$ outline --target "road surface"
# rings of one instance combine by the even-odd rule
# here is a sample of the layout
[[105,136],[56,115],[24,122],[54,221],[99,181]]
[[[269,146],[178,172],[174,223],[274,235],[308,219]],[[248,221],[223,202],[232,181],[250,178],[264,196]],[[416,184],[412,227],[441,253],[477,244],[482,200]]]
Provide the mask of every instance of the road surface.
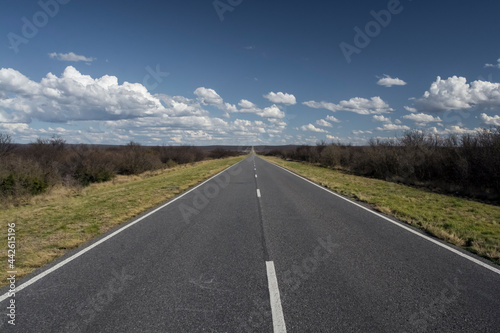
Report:
[[[8,324],[9,317],[3,315],[0,332],[500,332],[500,268],[431,238],[413,229],[344,199],[270,163],[252,155],[241,162],[185,194],[70,253],[18,283],[15,326]],[[0,306],[6,315],[10,299],[3,288]]]

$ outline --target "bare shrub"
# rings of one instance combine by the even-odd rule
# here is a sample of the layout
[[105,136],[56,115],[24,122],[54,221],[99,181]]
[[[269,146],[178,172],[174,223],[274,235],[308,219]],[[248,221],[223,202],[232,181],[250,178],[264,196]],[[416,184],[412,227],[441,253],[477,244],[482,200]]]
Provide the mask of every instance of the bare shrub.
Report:
[[116,176],[117,168],[116,162],[117,158],[116,154],[109,151],[88,146],[77,146],[69,153],[66,159],[68,174],[81,185],[86,186],[92,183],[108,181],[112,179]]
[[417,130],[405,132],[400,138],[383,140],[371,139],[368,146],[355,147],[350,145],[334,144],[327,145],[322,141],[316,146],[302,146],[286,151],[271,151],[269,154],[285,158],[312,163],[319,163],[325,167],[341,169],[360,175],[413,185],[430,187],[434,190],[484,199],[500,201],[500,127],[495,128],[479,130],[472,134],[452,135],[445,138],[435,134],[428,134]]
[[12,137],[9,134],[5,133],[0,133],[0,159],[8,155],[15,150],[15,146],[12,141]]
[[154,170],[162,168],[162,163],[158,155],[154,153],[154,151],[148,148],[144,147],[137,143],[131,141],[127,146],[123,147],[119,150],[121,158],[118,168],[118,172],[125,175],[138,174],[142,173],[146,171]]

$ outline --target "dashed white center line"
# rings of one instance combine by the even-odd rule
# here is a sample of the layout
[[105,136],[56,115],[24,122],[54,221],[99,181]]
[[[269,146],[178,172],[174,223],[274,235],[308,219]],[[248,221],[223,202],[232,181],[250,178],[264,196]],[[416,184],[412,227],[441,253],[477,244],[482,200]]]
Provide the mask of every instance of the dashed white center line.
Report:
[[270,303],[272,312],[273,328],[273,333],[286,333],[286,327],[283,313],[278,285],[275,269],[273,261],[267,261],[266,264],[268,281],[268,285],[270,296]]
[[255,178],[257,178],[257,174],[255,174]]
[[260,198],[261,196],[261,194],[260,189],[255,190],[257,191],[257,197]]

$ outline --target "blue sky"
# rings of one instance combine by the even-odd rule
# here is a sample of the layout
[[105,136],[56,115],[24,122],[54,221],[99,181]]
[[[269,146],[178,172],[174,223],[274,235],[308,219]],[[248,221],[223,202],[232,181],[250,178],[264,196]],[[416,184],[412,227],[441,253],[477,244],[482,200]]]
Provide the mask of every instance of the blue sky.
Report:
[[497,38],[500,26],[498,1],[316,1],[253,1],[245,0],[163,1],[3,0],[0,7],[0,132],[9,133],[16,142],[30,142],[39,137],[61,136],[71,143],[95,143],[124,144],[132,140],[144,144],[223,144],[246,145],[271,144],[314,144],[320,140],[362,144],[372,137],[384,138],[398,136],[410,128],[443,135],[464,133],[500,124],[500,43]]

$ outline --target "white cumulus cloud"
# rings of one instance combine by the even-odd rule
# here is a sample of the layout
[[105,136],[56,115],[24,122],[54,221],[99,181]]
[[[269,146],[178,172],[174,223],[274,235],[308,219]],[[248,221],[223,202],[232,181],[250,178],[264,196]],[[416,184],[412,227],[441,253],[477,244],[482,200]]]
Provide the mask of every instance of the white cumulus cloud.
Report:
[[309,107],[319,109],[326,109],[334,112],[339,111],[345,111],[352,112],[365,115],[372,114],[379,114],[386,113],[394,111],[391,107],[378,96],[368,99],[357,97],[346,100],[340,101],[338,104],[321,101],[323,102],[309,101],[302,103]]
[[438,117],[433,117],[432,115],[421,113],[415,114],[417,113],[415,113],[403,116],[404,119],[408,119],[420,124],[426,124],[432,122],[441,122],[442,120]]
[[194,93],[198,98],[198,99],[202,104],[209,105],[213,105],[217,106],[223,104],[223,100],[218,94],[215,90],[203,87],[198,87],[194,92]]
[[327,121],[331,122],[340,123],[341,121],[335,117],[330,115],[329,114],[326,118]]
[[500,83],[494,83],[487,81],[477,80],[467,84],[467,78],[454,76],[444,80],[438,76],[436,81],[432,84],[429,90],[425,92],[423,96],[415,101],[416,108],[421,111],[435,112],[453,110],[467,110],[474,107],[483,108],[500,108]]
[[481,121],[486,125],[500,126],[500,117],[499,115],[489,116],[487,114],[483,113],[480,116]]
[[232,112],[245,113],[254,114],[259,116],[263,118],[267,118],[270,121],[284,118],[285,114],[278,106],[274,104],[271,106],[262,109],[257,106],[253,103],[247,100],[243,99],[237,104],[241,108],[230,111]]
[[374,121],[390,123],[392,122],[391,119],[391,118],[383,116],[384,115],[374,115],[373,118]]
[[316,125],[324,127],[332,127],[333,125],[327,121],[323,119],[321,119],[316,121]]
[[264,108],[264,109],[258,111],[256,114],[264,118],[266,118],[281,119],[285,117],[285,113],[277,106],[276,105],[272,105],[272,106]]
[[255,104],[247,100],[243,99],[237,104],[242,108],[245,109],[253,109],[257,108]]
[[316,127],[312,124],[308,124],[308,125],[301,126],[300,130],[301,129],[303,131],[310,131],[320,133],[327,133],[327,131]]
[[84,55],[78,55],[72,52],[66,53],[60,53],[52,52],[54,53],[49,53],[49,57],[60,61],[79,62],[81,61],[86,62],[91,62],[95,60],[95,58],[83,56]]
[[222,98],[215,90],[208,88],[203,87],[199,87],[193,92],[197,97],[198,101],[204,105],[212,105],[225,112],[225,116],[229,118],[229,113],[239,112],[236,106],[229,103],[224,103]]
[[333,141],[341,141],[342,139],[340,137],[334,136],[328,134],[327,133],[326,138]]
[[379,85],[387,87],[398,86],[403,86],[407,84],[406,82],[398,78],[393,78],[387,75],[384,75],[384,77],[379,79],[377,83]]
[[384,124],[383,127],[377,127],[376,130],[381,131],[403,131],[410,130],[410,127],[404,125],[388,124]]
[[32,81],[20,72],[10,68],[0,68],[0,115],[12,122],[30,122],[34,118],[44,121],[53,122],[66,122],[70,120],[104,120],[150,116],[164,112],[165,108],[161,103],[159,99],[150,94],[142,84],[125,82],[119,85],[117,77],[107,75],[94,79],[87,75],[83,75],[72,66],[68,66],[59,78],[50,72],[39,82]]
[[[32,80],[18,71],[11,68],[0,69],[0,131],[5,131],[15,137],[16,141],[25,143],[54,134],[62,136],[72,143],[90,143],[123,144],[131,140],[147,144],[237,144],[246,145],[250,142],[259,143],[283,143],[284,134],[287,124],[284,120],[285,114],[278,106],[274,105],[261,109],[245,99],[238,104],[242,109],[223,101],[222,97],[212,89],[201,87],[196,90],[193,98],[160,94],[152,95],[143,84],[125,82],[120,84],[117,77],[107,75],[97,78],[82,74],[72,66],[68,66],[60,76],[49,73],[39,81]],[[211,105],[230,113],[243,111],[263,117],[267,121],[238,119],[230,121],[215,117],[210,110],[205,109],[204,105]],[[43,124],[35,128],[28,125],[34,119],[40,120]]]
[[272,92],[271,92],[267,94],[263,96],[263,97],[276,104],[294,105],[296,104],[296,100],[295,95],[281,92],[276,93]]

